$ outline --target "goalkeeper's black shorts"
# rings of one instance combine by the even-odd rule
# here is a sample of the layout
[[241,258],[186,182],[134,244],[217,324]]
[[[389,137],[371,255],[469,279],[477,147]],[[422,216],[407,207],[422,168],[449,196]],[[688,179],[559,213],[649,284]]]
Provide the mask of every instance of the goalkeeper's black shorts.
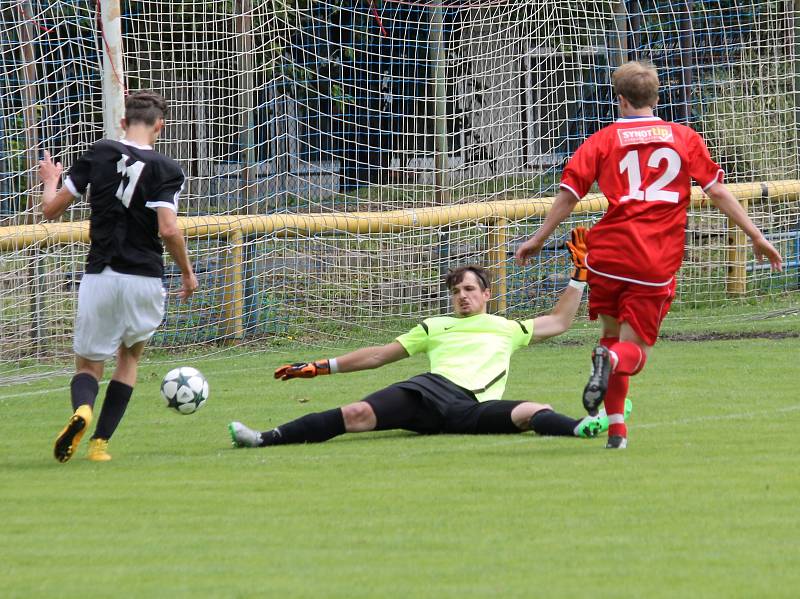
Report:
[[376,430],[404,429],[423,434],[505,434],[521,432],[511,419],[511,411],[523,401],[492,400],[479,402],[473,393],[456,385],[440,375],[427,373],[389,386],[366,397],[363,401],[369,403],[377,418]]

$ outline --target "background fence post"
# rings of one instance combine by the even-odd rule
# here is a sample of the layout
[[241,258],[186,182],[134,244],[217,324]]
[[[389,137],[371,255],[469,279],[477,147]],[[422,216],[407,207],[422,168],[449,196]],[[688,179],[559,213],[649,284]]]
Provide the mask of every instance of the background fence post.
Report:
[[222,308],[224,328],[223,337],[228,344],[235,344],[244,337],[244,322],[243,315],[244,299],[243,260],[244,236],[241,228],[234,228],[228,234],[227,240],[230,246],[230,253],[226,262],[223,286],[222,301]]
[[444,20],[443,7],[439,2],[429,8],[430,14],[430,37],[434,78],[435,133],[434,150],[434,172],[435,188],[434,193],[436,205],[447,205],[450,201],[450,191],[448,166],[447,109],[447,67],[446,44],[444,40]]
[[[255,125],[254,78],[253,21],[251,0],[236,0],[234,4],[237,26],[237,60],[239,72],[238,78],[240,89],[238,94],[240,118],[239,150],[241,201],[245,204],[238,207],[238,213],[252,215],[258,213],[262,201],[257,164]],[[257,287],[255,267],[256,249],[255,236],[244,237],[245,244],[242,252],[244,331],[248,331],[255,327],[259,314],[259,308],[256,304]]]
[[[726,219],[728,230],[728,274],[726,284],[727,296],[742,296],[746,294],[747,288],[747,267],[748,237],[744,232],[729,219]],[[740,204],[747,213],[749,202],[747,199],[741,199]]]
[[[23,207],[24,223],[33,224],[41,220],[38,207],[34,202],[33,190],[38,188],[39,132],[40,107],[38,102],[36,54],[34,48],[35,27],[31,20],[33,13],[31,2],[25,1],[20,5],[23,10],[19,31],[23,70],[23,94],[24,100],[23,115],[25,135],[28,202]],[[42,284],[44,280],[40,243],[38,242],[25,249],[25,253],[28,263],[27,271],[30,290],[31,338],[38,351],[43,335],[43,304],[44,290]]]
[[507,277],[508,243],[507,234],[509,222],[508,218],[498,218],[489,222],[488,247],[488,254],[493,298],[490,303],[489,312],[496,314],[507,314]]

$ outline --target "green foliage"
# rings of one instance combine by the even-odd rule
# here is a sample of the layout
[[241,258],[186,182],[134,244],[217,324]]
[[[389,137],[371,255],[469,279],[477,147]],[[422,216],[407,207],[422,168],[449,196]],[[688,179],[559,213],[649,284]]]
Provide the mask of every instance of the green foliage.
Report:
[[789,67],[779,64],[763,66],[764,58],[754,55],[750,61],[744,60],[740,66],[715,70],[713,81],[701,86],[702,102],[696,106],[701,110],[699,126],[714,156],[726,171],[726,180],[730,182],[746,182],[757,180],[793,179],[799,177],[793,148],[797,145],[796,107],[793,75],[788,71]]
[[[593,597],[794,597],[800,584],[799,523],[795,516],[800,480],[796,475],[796,381],[791,377],[800,346],[798,339],[658,344],[646,369],[632,383],[633,410],[630,449],[614,455],[602,449],[602,441],[515,436],[421,436],[400,432],[356,434],[323,444],[255,450],[231,450],[225,425],[234,418],[265,429],[308,412],[328,409],[425,369],[424,359],[412,358],[376,371],[284,383],[271,380],[271,369],[289,360],[326,357],[307,347],[286,348],[282,354],[240,354],[224,359],[170,356],[168,363],[145,364],[126,418],[110,444],[111,462],[97,465],[85,460],[85,444],[69,464],[57,464],[50,455],[52,440],[68,417],[68,376],[4,390],[0,407],[13,432],[0,437],[0,467],[3,471],[4,543],[0,544],[4,597],[57,596],[66,588],[80,588],[84,597],[212,596],[217,597],[482,597],[581,596],[589,586]],[[546,400],[560,411],[577,415],[590,346],[545,344],[516,354],[507,397]],[[181,416],[167,411],[158,395],[159,380],[170,367],[187,363],[199,367],[211,382],[211,399],[197,415]],[[615,584],[598,584],[613,571]]]
[[[15,210],[24,212],[28,199],[25,193],[29,187],[29,174],[28,153],[30,137],[26,132],[30,131],[26,123],[25,114],[21,112],[9,117],[2,125],[7,128],[3,131],[4,139],[0,141],[0,158],[2,158],[2,166],[0,172],[10,173],[10,193],[19,197],[15,198]],[[42,106],[35,106],[34,112],[37,123],[41,118]]]

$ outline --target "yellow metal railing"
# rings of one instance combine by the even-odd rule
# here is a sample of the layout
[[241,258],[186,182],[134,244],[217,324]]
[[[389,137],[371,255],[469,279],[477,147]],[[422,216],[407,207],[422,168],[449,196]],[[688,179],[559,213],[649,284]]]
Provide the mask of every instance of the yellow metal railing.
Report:
[[[244,238],[249,234],[265,234],[280,237],[292,237],[339,231],[360,234],[396,232],[417,227],[433,227],[466,221],[485,223],[489,228],[490,263],[495,266],[492,275],[495,286],[495,311],[502,312],[506,310],[506,251],[508,226],[511,221],[546,216],[555,198],[548,198],[502,200],[380,212],[359,212],[319,214],[215,215],[178,218],[179,224],[188,238],[224,237],[231,247],[225,275],[224,311],[228,324],[228,338],[238,339],[243,336],[244,284],[241,268]],[[0,227],[0,252],[18,251],[36,245],[45,246],[89,241],[89,222],[59,222]],[[728,187],[746,209],[752,202],[780,202],[800,197],[800,180],[783,180],[766,183],[733,184]],[[746,238],[738,228],[729,223],[729,260],[731,264],[728,275],[727,290],[730,295],[742,295],[746,289]],[[607,203],[602,194],[589,194],[576,206],[574,213],[596,213],[605,210]],[[692,208],[709,206],[709,200],[699,188],[692,188]]]

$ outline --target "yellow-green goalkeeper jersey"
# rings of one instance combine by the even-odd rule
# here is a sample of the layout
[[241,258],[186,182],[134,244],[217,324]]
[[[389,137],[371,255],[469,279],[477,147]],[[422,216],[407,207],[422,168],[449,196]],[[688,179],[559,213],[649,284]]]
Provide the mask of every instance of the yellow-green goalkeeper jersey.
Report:
[[446,378],[457,385],[473,392],[479,401],[501,399],[505,388],[510,366],[510,358],[514,351],[530,343],[533,333],[533,320],[515,321],[491,314],[480,314],[462,318],[446,316],[429,318],[396,339],[410,355],[426,352],[430,361],[430,371]]

